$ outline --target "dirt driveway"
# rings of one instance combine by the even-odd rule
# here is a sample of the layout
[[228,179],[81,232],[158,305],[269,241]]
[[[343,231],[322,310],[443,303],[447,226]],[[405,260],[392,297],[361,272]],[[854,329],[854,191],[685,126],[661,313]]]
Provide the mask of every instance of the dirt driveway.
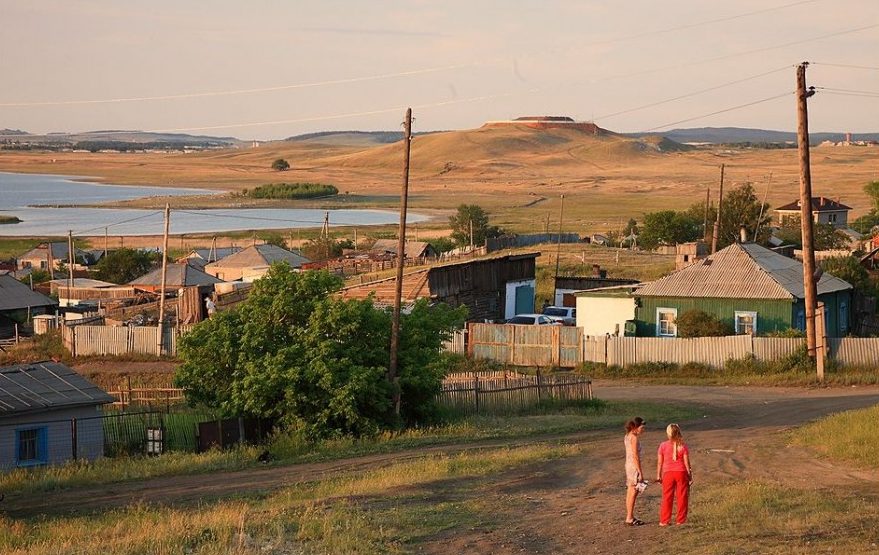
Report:
[[[879,474],[834,465],[803,449],[785,445],[781,432],[831,413],[879,404],[879,387],[820,389],[621,385],[613,383],[596,382],[596,395],[605,400],[682,401],[699,405],[703,417],[682,424],[693,455],[696,487],[699,481],[723,482],[729,480],[763,479],[800,488],[845,486],[864,494],[879,496]],[[529,519],[514,519],[515,525],[495,528],[462,527],[418,546],[420,552],[433,553],[630,553],[632,538],[650,538],[660,547],[664,541],[657,526],[630,528],[622,527],[623,511],[622,433],[593,432],[564,436],[567,441],[589,443],[585,455],[530,467],[518,468],[496,477],[490,486],[472,494],[499,507],[530,506]],[[386,465],[432,453],[532,443],[538,439],[447,446],[347,459],[338,461],[189,476],[163,478],[70,490],[44,495],[10,495],[2,508],[12,518],[96,510],[138,503],[184,503],[235,494],[264,491],[337,473]],[[643,437],[647,476],[652,476],[653,450],[664,437],[664,422],[649,423]],[[639,516],[654,523],[659,499],[655,487],[642,501]],[[583,542],[585,526],[591,530],[588,545]]]

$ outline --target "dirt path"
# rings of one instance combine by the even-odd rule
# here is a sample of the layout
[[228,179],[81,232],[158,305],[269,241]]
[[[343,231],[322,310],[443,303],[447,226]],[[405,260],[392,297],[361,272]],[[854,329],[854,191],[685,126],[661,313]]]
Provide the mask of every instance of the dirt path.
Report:
[[[606,400],[687,401],[703,408],[703,417],[683,424],[693,454],[695,481],[721,482],[729,480],[766,479],[798,487],[854,486],[864,493],[879,495],[879,475],[838,466],[817,458],[808,451],[784,445],[780,432],[831,413],[879,404],[879,388],[811,389],[618,385],[599,382],[595,384],[596,395]],[[418,547],[426,553],[629,553],[632,547],[627,540],[658,534],[656,525],[631,530],[620,525],[624,494],[621,465],[622,433],[592,432],[563,436],[567,441],[588,443],[585,455],[551,463],[516,469],[496,477],[491,486],[471,493],[498,507],[531,507],[528,520],[509,515],[514,525],[488,529],[462,527]],[[485,442],[436,447],[328,462],[164,478],[75,489],[49,494],[10,495],[2,507],[9,517],[20,518],[43,514],[65,514],[124,506],[134,503],[185,503],[230,495],[264,491],[335,474],[383,466],[432,453],[535,443],[548,438],[534,438],[526,440]],[[653,449],[664,437],[664,423],[649,423],[643,438],[647,474],[652,477]],[[659,500],[655,488],[639,502],[641,517],[654,522]],[[589,544],[583,545],[584,527],[590,528]]]

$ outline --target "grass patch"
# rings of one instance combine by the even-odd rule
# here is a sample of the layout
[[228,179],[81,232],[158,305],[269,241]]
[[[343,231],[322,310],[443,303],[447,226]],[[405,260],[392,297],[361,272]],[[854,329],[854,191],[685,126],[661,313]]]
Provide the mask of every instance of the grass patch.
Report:
[[[536,408],[532,415],[498,417],[480,416],[461,418],[446,425],[411,429],[397,433],[388,432],[372,438],[345,438],[311,443],[296,431],[277,434],[268,447],[276,465],[324,461],[375,454],[399,452],[423,447],[470,443],[480,441],[534,438],[596,430],[621,428],[626,420],[637,413],[650,421],[685,421],[701,414],[695,408],[657,403],[613,402],[593,402],[553,408],[551,414],[542,413],[548,408]],[[0,475],[0,491],[8,493],[42,491],[157,477],[234,470],[260,465],[257,458],[264,448],[245,447],[224,451],[212,451],[200,454],[188,453],[168,453],[156,458],[132,457],[106,458],[90,463],[81,461],[55,466],[16,470]]]
[[691,498],[691,526],[674,532],[674,540],[661,553],[764,554],[808,554],[821,552],[862,553],[875,551],[879,538],[879,527],[874,526],[879,513],[879,506],[874,501],[846,492],[804,490],[757,482],[745,482],[727,485],[712,485],[694,488]]
[[879,384],[879,375],[874,368],[850,367],[837,366],[829,363],[826,369],[824,382],[819,382],[814,364],[803,350],[788,357],[775,361],[759,361],[752,356],[741,359],[729,359],[721,370],[704,364],[696,363],[681,364],[656,362],[638,364],[622,367],[591,363],[582,364],[577,370],[595,379],[626,380],[637,380],[642,383],[686,385],[781,386],[812,386],[827,385],[831,386],[872,385]]
[[843,412],[826,417],[798,429],[794,432],[793,443],[810,447],[827,457],[853,463],[862,467],[879,469],[879,444],[876,440],[874,423],[879,419],[879,405],[870,408]]
[[21,223],[22,220],[15,216],[0,215],[0,225]]
[[[421,538],[464,524],[470,526],[491,511],[478,501],[456,499],[472,489],[474,480],[513,468],[579,454],[583,448],[569,445],[542,445],[516,448],[505,448],[401,462],[385,467],[294,486],[263,497],[253,496],[187,508],[136,506],[94,515],[51,518],[28,521],[0,520],[0,552],[11,555],[46,553],[190,553],[211,554],[244,553],[399,553]],[[451,500],[435,502],[435,493],[445,493]]]
[[338,189],[332,185],[316,183],[274,183],[260,186],[250,190],[246,189],[243,191],[243,195],[253,198],[262,199],[285,199],[289,200],[308,199],[338,195]]

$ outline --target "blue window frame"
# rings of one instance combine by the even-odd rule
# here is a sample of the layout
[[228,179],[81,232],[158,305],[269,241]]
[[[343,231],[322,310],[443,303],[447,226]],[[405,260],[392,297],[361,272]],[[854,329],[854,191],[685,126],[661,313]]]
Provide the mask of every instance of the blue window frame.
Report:
[[46,464],[48,463],[48,435],[46,427],[16,429],[15,436],[16,460],[16,466],[32,466]]

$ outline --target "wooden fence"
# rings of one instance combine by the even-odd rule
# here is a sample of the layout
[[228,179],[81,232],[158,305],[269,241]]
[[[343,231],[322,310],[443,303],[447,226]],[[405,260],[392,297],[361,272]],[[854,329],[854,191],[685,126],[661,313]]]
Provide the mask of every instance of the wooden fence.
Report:
[[[538,367],[544,366],[573,367],[585,362],[601,363],[611,366],[625,366],[642,363],[659,362],[682,364],[694,362],[721,369],[729,359],[740,359],[752,356],[761,361],[779,360],[792,355],[804,346],[805,340],[801,338],[754,337],[747,335],[687,339],[683,338],[584,336],[580,327],[510,325],[502,324],[469,324],[468,354],[476,358],[488,359],[515,366]],[[829,338],[829,357],[842,365],[879,366],[879,338]]]
[[180,388],[128,388],[107,392],[116,399],[111,403],[111,406],[123,410],[129,409],[131,407],[168,407],[185,403],[185,399],[184,390]]
[[[62,338],[64,346],[74,357],[83,356],[94,356],[140,354],[156,355],[158,347],[158,328],[151,326],[105,326],[83,325],[70,326],[64,325],[62,329]],[[169,327],[163,330],[162,354],[169,356],[177,356],[177,341],[180,334],[189,329],[182,326],[179,328]]]
[[591,380],[584,376],[573,374],[542,374],[538,371],[537,375],[526,375],[515,373],[498,372],[486,373],[469,373],[465,375],[450,375],[443,381],[442,390],[437,397],[439,404],[465,414],[506,414],[515,413],[535,406],[542,402],[584,400],[593,400]]

